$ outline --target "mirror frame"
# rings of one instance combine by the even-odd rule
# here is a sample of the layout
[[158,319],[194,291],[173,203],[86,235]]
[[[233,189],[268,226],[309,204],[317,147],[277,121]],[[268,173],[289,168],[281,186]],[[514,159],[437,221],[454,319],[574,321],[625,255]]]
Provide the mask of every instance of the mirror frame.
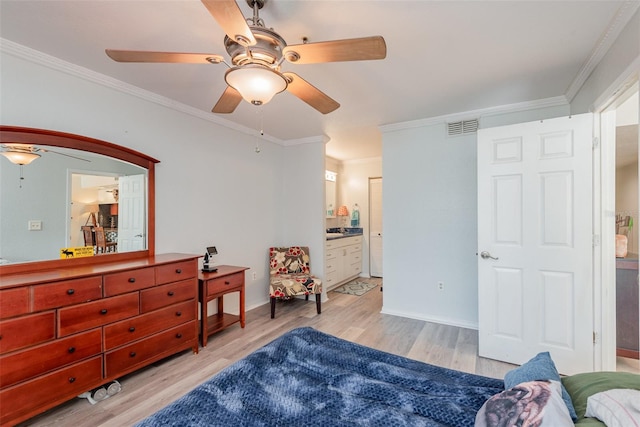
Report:
[[71,259],[59,259],[40,261],[31,261],[13,264],[0,265],[0,275],[30,272],[37,272],[45,270],[103,263],[126,260],[134,258],[150,257],[155,255],[155,164],[160,161],[136,151],[109,142],[74,134],[50,130],[12,126],[0,125],[0,143],[5,144],[13,143],[68,148],[104,155],[116,159],[134,164],[147,170],[147,196],[148,200],[147,215],[147,250],[137,251]]

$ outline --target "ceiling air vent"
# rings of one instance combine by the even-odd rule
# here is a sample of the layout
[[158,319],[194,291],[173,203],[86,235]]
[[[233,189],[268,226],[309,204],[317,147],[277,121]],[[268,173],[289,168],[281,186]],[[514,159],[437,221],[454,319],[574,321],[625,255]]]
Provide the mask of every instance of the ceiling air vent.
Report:
[[447,123],[448,136],[456,136],[460,135],[476,133],[479,126],[478,119],[474,119],[470,120],[466,120],[455,122]]

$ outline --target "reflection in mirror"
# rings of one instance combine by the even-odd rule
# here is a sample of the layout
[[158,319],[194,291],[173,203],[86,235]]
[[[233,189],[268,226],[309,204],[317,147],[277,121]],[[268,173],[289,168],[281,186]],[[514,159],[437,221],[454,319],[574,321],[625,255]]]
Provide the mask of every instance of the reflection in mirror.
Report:
[[[95,254],[137,251],[147,249],[147,170],[139,166],[99,154],[59,147],[39,146],[40,157],[25,165],[14,164],[5,158],[0,159],[0,234],[2,241],[0,248],[0,263],[7,264],[60,259],[62,249],[87,246],[92,246]],[[83,233],[83,227],[89,227],[89,233]]]
[[326,188],[325,186],[326,202],[326,218],[335,218],[337,213],[336,200],[336,185],[337,173],[332,171],[326,170],[325,173],[325,180]]

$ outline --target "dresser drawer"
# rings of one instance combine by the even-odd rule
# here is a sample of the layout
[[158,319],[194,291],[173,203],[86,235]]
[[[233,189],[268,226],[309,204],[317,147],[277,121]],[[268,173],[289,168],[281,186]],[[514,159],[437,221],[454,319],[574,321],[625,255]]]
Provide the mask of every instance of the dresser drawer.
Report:
[[362,271],[362,267],[361,263],[350,264],[348,271],[346,273],[348,276],[357,275],[361,273]]
[[326,289],[331,289],[331,288],[337,281],[337,273],[334,271],[327,273],[323,281],[323,287]]
[[128,294],[104,299],[96,301],[63,308],[59,310],[58,333],[59,337],[94,328],[139,314],[139,293]]
[[98,356],[88,360],[50,373],[33,380],[4,389],[0,393],[0,408],[2,408],[0,419],[0,424],[4,425],[10,422],[23,420],[32,415],[33,411],[41,412],[74,396],[86,391],[100,384],[102,380],[102,356]]
[[194,324],[190,322],[157,334],[145,339],[136,342],[111,352],[105,353],[106,376],[111,377],[133,370],[135,367],[143,365],[148,361],[152,359],[157,360],[167,355],[175,353],[176,348],[187,347],[187,343],[196,339],[196,334]]
[[0,357],[0,389],[16,383],[76,362],[94,355],[99,354],[102,350],[102,334],[100,329],[95,329],[90,331],[54,341]]
[[207,281],[207,294],[210,296],[221,292],[225,292],[229,288],[241,286],[244,282],[244,271]]
[[113,349],[117,347],[143,338],[185,322],[196,320],[196,306],[194,301],[186,301],[171,306],[105,326],[104,333],[105,351]]
[[190,299],[195,299],[197,295],[196,281],[192,278],[180,282],[159,286],[154,288],[141,291],[141,314],[182,301]]
[[107,297],[125,293],[150,287],[155,286],[155,274],[153,266],[147,268],[135,269],[119,273],[108,274],[104,276],[104,296]]
[[29,305],[29,287],[24,287],[22,288],[9,289],[0,291],[0,318],[7,318],[25,314],[30,312]]
[[155,267],[155,276],[156,284],[164,284],[187,279],[196,277],[197,273],[197,259],[187,261],[168,264]]
[[14,318],[0,321],[0,354],[1,354],[44,342],[55,338],[55,311],[51,311]]
[[33,286],[33,307],[34,311],[40,311],[88,301],[100,299],[102,296],[102,276],[90,277],[59,282],[43,285]]

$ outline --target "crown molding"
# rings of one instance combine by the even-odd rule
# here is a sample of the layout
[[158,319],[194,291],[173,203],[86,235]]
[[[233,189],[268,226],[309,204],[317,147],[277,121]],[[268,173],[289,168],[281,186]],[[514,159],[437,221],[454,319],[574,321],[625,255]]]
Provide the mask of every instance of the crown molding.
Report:
[[619,8],[616,14],[612,19],[593,49],[591,53],[567,89],[565,93],[568,102],[572,102],[577,93],[609,50],[635,13],[640,7],[640,2],[635,0],[625,1]]
[[414,128],[423,127],[444,123],[475,119],[486,116],[530,110],[534,109],[568,105],[566,97],[562,96],[553,97],[532,101],[528,101],[519,103],[509,104],[457,113],[410,121],[380,126],[380,130],[385,133]]
[[[4,38],[0,38],[0,51],[27,61],[106,87],[168,108],[248,135],[255,136],[256,130],[220,118],[212,113],[208,113],[187,105],[140,88],[86,68],[76,65],[55,57],[19,44]],[[262,135],[260,139],[281,145],[284,145],[282,140],[268,135]]]

